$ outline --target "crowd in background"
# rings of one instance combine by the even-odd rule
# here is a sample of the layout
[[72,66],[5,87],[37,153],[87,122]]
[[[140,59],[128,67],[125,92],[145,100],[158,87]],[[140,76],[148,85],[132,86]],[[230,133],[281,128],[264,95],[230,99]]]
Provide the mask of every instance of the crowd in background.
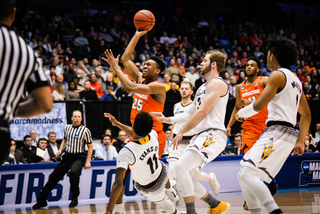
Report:
[[[166,64],[166,69],[159,75],[159,79],[167,88],[166,100],[180,102],[179,84],[184,78],[188,78],[192,84],[194,91],[207,80],[199,73],[200,65],[207,50],[220,50],[226,57],[226,65],[221,75],[229,85],[229,99],[236,99],[236,85],[240,83],[246,79],[245,66],[247,59],[252,56],[258,57],[262,64],[259,74],[268,76],[272,73],[266,67],[266,47],[268,35],[278,34],[291,39],[296,43],[298,56],[296,63],[291,66],[291,70],[303,83],[304,92],[308,100],[319,99],[320,66],[319,25],[317,21],[319,17],[318,13],[307,22],[302,22],[293,10],[290,14],[285,14],[279,7],[275,7],[272,13],[273,18],[263,15],[254,17],[231,15],[220,17],[214,16],[210,11],[202,10],[195,12],[186,6],[170,0],[166,0],[148,5],[156,18],[156,25],[139,42],[131,59],[140,71],[143,67],[145,62],[152,56],[160,56]],[[111,49],[115,55],[122,54],[135,31],[133,23],[133,16],[139,10],[145,8],[131,4],[124,8],[116,4],[108,5],[102,1],[93,1],[94,3],[85,2],[80,6],[75,7],[62,13],[54,10],[47,10],[35,5],[31,6],[24,5],[20,8],[13,28],[34,50],[37,56],[42,59],[44,69],[51,85],[52,95],[54,101],[85,100],[96,100],[113,101],[132,100],[133,95],[126,92],[110,67],[101,60],[106,49]],[[314,137],[306,138],[307,151],[317,151],[317,142],[313,139],[318,139],[320,127],[318,127]],[[40,147],[40,142],[32,141],[32,145]],[[24,140],[24,145],[29,145],[27,135]],[[34,162],[49,161],[46,157]],[[47,144],[48,148],[51,142],[48,134]],[[26,99],[29,93],[25,92],[22,99]],[[49,162],[54,160],[51,154]]]

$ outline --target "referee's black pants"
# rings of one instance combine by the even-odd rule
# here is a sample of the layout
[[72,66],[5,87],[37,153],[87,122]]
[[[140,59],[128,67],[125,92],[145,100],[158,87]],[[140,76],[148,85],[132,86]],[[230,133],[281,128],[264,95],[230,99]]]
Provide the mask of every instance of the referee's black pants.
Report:
[[37,202],[40,204],[45,204],[48,196],[52,190],[63,177],[69,170],[70,168],[69,178],[71,191],[72,193],[72,199],[76,199],[79,195],[80,194],[79,187],[79,182],[81,171],[85,163],[86,159],[86,154],[82,153],[80,154],[65,154],[62,159],[62,160],[56,167],[50,176],[48,181],[45,185],[40,193],[39,197],[37,198]]
[[10,137],[9,126],[8,122],[6,120],[0,119],[0,137],[1,141],[0,158],[0,166],[4,163],[7,158],[9,154],[9,152],[11,145]]

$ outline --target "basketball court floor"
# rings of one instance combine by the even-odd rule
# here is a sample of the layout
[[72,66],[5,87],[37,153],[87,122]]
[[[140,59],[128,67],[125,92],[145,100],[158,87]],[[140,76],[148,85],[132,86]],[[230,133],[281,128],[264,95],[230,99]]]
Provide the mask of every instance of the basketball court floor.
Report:
[[[315,213],[320,213],[320,188],[305,188],[303,189],[294,189],[278,190],[278,193],[274,196],[276,201],[284,213],[292,214]],[[0,213],[11,214],[64,214],[68,213],[75,214],[104,214],[106,210],[106,202],[102,201],[90,202],[90,204],[79,201],[79,205],[75,208],[68,208],[68,202],[58,203],[53,204],[49,202],[49,206],[44,209],[35,211],[31,210],[31,205],[26,205],[24,206],[7,208],[4,210],[0,208]],[[126,201],[125,206],[126,214],[159,214],[163,213],[160,207],[156,206],[155,204],[148,201]],[[243,203],[243,197],[241,192],[236,192],[234,193],[221,193],[217,198],[220,200],[226,201],[230,203],[232,207],[229,214],[249,214],[249,211],[244,211],[242,207]],[[197,199],[196,201],[197,213],[202,214],[207,213],[208,208],[205,203]],[[179,213],[184,213],[185,209],[184,204],[177,209],[182,212]],[[263,210],[263,214],[268,214],[267,210]]]

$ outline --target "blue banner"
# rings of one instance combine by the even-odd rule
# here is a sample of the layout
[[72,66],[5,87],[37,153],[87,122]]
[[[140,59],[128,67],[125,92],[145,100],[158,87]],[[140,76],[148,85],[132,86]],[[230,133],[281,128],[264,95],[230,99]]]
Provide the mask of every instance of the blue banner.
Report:
[[13,121],[11,122],[9,127],[10,131],[11,138],[18,140],[23,140],[24,135],[29,135],[31,130],[36,130],[39,139],[43,137],[47,139],[48,132],[52,131],[56,132],[56,139],[63,139],[63,134],[64,128],[67,124],[66,115],[66,105],[63,101],[63,103],[53,103],[53,107],[51,112],[34,117],[29,118],[25,118],[15,117]]

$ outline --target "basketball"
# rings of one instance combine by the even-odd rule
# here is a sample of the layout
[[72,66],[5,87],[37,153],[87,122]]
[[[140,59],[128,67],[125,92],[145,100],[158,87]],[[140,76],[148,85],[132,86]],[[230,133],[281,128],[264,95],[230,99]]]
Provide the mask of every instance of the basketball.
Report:
[[134,24],[136,28],[137,29],[141,31],[144,30],[152,29],[154,27],[155,23],[155,18],[153,14],[153,13],[148,10],[141,10],[137,12],[134,17]]

